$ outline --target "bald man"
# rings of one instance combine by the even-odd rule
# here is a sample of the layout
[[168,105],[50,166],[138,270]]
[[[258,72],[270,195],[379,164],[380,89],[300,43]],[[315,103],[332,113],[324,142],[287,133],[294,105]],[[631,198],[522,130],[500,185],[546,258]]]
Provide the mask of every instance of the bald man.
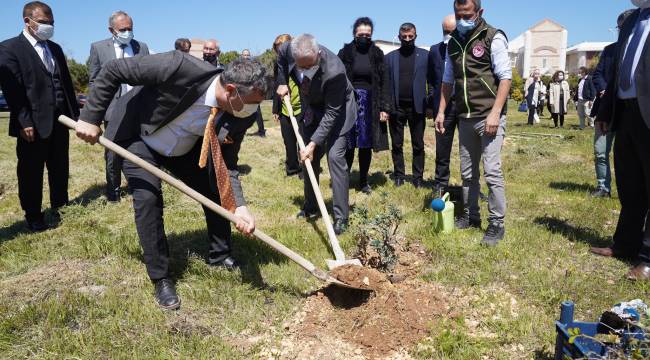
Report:
[[218,41],[214,39],[208,39],[203,46],[203,60],[211,64],[216,67],[221,71],[223,71],[224,67],[219,61],[220,49]]
[[[457,119],[455,115],[455,105],[453,100],[448,105],[445,112],[445,119],[444,126],[446,131],[442,134],[436,131],[436,164],[434,186],[434,196],[437,197],[446,191],[449,182],[450,174],[450,158],[454,137],[454,133],[457,126]],[[433,94],[430,99],[434,114],[438,114],[441,92],[441,87],[444,68],[444,61],[447,50],[447,45],[451,36],[450,34],[456,29],[456,20],[454,14],[450,14],[443,19],[442,27],[443,33],[443,41],[430,47],[428,62],[431,70],[429,73],[431,77],[429,81],[433,88]]]

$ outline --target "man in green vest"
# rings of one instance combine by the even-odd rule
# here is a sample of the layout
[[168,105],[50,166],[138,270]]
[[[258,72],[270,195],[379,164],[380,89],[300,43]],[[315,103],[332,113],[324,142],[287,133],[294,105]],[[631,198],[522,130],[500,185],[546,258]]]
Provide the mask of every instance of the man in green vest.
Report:
[[452,33],[447,52],[440,105],[435,124],[437,132],[444,133],[445,110],[453,92],[459,124],[459,132],[461,173],[463,181],[463,199],[465,207],[463,216],[456,220],[456,227],[463,230],[472,227],[481,228],[479,201],[480,184],[479,161],[483,160],[484,176],[489,189],[488,202],[489,215],[487,229],[483,239],[483,244],[493,246],[503,239],[505,232],[504,222],[506,206],[504,177],[501,168],[501,150],[505,134],[507,101],[512,79],[512,71],[507,49],[508,45],[506,35],[500,30],[493,28],[482,18],[483,12],[480,0],[454,0],[454,8],[458,28]]

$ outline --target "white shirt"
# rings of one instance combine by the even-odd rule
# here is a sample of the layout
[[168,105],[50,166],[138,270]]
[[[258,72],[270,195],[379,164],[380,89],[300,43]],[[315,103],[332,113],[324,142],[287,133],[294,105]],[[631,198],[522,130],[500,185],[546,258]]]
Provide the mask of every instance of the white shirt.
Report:
[[583,91],[586,80],[586,79],[584,76],[580,81],[578,87],[578,100],[583,101]]
[[[133,49],[130,43],[123,49],[119,46],[122,45],[114,39],[113,38],[113,43],[116,56],[117,59],[124,58],[129,58],[134,56]],[[125,83],[126,87],[126,92],[130,91],[133,87]]]
[[[499,80],[512,80],[512,72],[511,63],[508,52],[508,42],[504,34],[497,32],[492,41],[491,48],[491,53],[492,71]],[[447,51],[445,62],[445,68],[443,78],[443,82],[449,84],[454,84],[453,62],[449,56],[449,51]]]
[[[53,71],[56,65],[54,58],[46,42],[39,43],[37,39],[32,36],[25,28],[23,34],[34,48],[37,53],[47,69]],[[45,57],[45,52],[49,53],[49,58],[50,62],[49,67],[46,62]]]
[[198,139],[203,136],[212,107],[219,107],[216,98],[216,84],[219,78],[218,75],[212,82],[205,93],[199,99],[180,115],[175,119],[153,133],[148,135],[140,135],[145,144],[161,155],[169,157],[181,156],[187,154],[195,145]]

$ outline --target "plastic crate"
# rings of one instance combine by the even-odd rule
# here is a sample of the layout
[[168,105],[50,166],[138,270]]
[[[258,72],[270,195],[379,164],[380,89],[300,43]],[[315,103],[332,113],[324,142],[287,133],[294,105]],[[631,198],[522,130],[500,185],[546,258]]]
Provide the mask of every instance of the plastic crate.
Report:
[[[600,359],[608,353],[608,347],[598,342],[586,337],[577,336],[572,343],[570,343],[571,333],[576,334],[576,333],[592,337],[598,334],[598,322],[584,322],[574,321],[574,303],[570,301],[566,301],[561,304],[560,320],[556,322],[556,328],[557,334],[556,341],[555,360],[572,359]],[[622,339],[628,339],[632,337],[639,339],[645,339],[645,334],[637,328],[638,331],[633,334],[624,334]]]

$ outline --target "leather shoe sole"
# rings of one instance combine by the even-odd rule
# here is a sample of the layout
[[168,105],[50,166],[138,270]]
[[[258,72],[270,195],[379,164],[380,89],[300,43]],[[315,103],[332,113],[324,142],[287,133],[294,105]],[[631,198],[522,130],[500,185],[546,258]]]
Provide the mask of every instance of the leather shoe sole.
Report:
[[644,264],[640,264],[630,270],[626,275],[627,280],[638,281],[649,280],[650,278],[650,266]]
[[613,257],[615,256],[614,252],[611,248],[607,247],[608,248],[590,247],[590,252],[596,255],[597,255],[605,257]]

